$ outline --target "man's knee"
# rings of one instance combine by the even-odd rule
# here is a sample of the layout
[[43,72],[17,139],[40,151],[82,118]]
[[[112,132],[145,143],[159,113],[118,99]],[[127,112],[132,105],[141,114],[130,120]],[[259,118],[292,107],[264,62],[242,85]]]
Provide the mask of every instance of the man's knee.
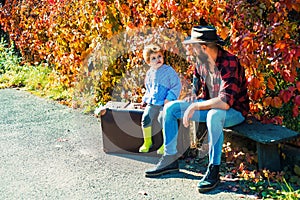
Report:
[[179,101],[170,101],[172,102],[168,102],[164,107],[164,113],[169,113],[167,114],[171,113],[174,113],[179,110],[180,110],[180,106],[181,102]]
[[207,121],[216,122],[220,121],[223,122],[225,121],[226,114],[226,110],[218,109],[213,109],[209,110],[209,111],[207,115]]

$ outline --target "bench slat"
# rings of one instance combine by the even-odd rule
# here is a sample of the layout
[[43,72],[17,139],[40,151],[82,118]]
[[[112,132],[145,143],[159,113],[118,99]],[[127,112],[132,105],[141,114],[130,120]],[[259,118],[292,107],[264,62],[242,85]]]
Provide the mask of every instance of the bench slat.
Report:
[[226,128],[223,130],[229,133],[232,133],[246,137],[260,143],[265,144],[275,144],[293,139],[300,136],[300,134],[294,131],[282,126],[271,124],[263,124],[260,122],[256,120],[252,120],[250,124],[246,122],[236,126],[228,128]]

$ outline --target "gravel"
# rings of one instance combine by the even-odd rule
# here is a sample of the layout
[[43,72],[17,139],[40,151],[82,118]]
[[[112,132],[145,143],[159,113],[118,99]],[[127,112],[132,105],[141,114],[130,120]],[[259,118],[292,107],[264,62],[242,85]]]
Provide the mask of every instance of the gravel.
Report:
[[240,193],[228,191],[228,185],[233,183],[223,182],[213,191],[206,194],[199,194],[196,187],[203,174],[194,172],[186,168],[186,162],[180,161],[181,173],[165,175],[160,178],[144,178],[144,171],[154,166],[158,159],[157,157],[148,157],[140,155],[118,154],[106,154],[103,150],[101,127],[99,119],[91,115],[84,114],[79,110],[75,110],[52,101],[41,98],[24,91],[12,89],[1,89],[0,94],[0,176],[0,199],[99,199],[103,200],[126,199],[140,200],[144,199],[163,200],[174,199],[178,200],[203,199],[244,199],[251,198]]

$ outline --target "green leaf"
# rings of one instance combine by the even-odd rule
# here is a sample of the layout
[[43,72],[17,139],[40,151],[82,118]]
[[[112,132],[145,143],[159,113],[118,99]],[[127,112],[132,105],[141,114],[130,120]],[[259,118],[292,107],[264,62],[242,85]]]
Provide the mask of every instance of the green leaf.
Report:
[[300,167],[297,165],[295,165],[294,167],[294,171],[299,177],[300,175]]
[[268,196],[268,192],[264,191],[261,193],[262,197],[267,197]]

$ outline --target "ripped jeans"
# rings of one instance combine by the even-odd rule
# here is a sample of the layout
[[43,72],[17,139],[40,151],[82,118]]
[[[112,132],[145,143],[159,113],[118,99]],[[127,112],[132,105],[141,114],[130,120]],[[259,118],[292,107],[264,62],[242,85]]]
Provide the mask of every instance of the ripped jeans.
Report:
[[[209,152],[209,164],[220,165],[221,161],[222,148],[224,139],[223,128],[233,126],[242,123],[246,118],[238,111],[232,108],[231,108],[227,110],[218,109],[202,110],[195,111],[193,117],[189,120],[200,122],[206,122],[208,130]],[[175,155],[177,152],[178,123],[177,119],[182,119],[185,111],[192,102],[181,101],[183,100],[176,100],[178,101],[173,101],[166,104],[163,111],[160,116],[165,138],[164,142],[165,148],[165,155]],[[201,99],[196,102],[205,101]]]

